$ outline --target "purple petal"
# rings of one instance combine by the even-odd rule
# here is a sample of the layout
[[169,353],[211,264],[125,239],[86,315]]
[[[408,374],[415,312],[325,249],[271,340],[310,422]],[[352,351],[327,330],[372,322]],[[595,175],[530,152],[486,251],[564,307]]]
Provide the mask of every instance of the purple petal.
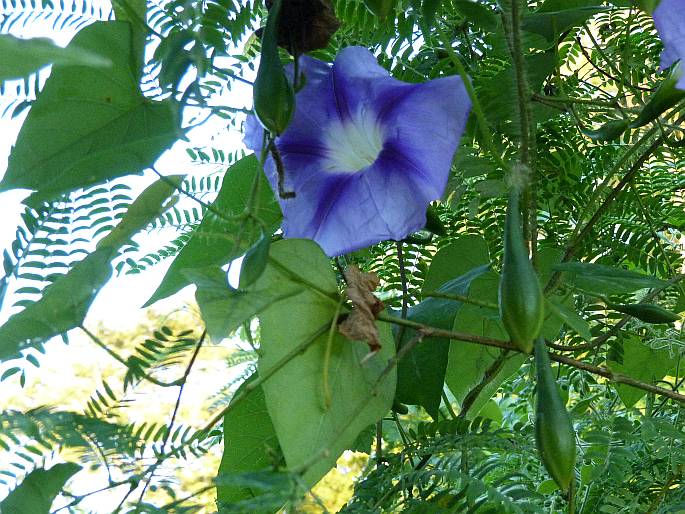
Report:
[[316,241],[328,255],[332,256],[350,252],[388,239],[401,240],[425,225],[425,210],[431,198],[424,196],[411,177],[412,170],[404,169],[396,163],[380,158],[374,165],[361,173],[330,175],[321,174],[297,190],[297,198],[283,202],[287,213],[283,228],[285,237],[309,238]]
[[[303,58],[301,67],[306,76],[305,86],[296,96],[296,111],[291,124],[276,142],[284,164],[287,189],[295,191],[295,198],[280,201],[284,216],[283,229],[285,237],[313,238],[331,256],[352,251],[388,239],[402,239],[424,226],[426,209],[430,201],[441,198],[447,182],[453,156],[457,149],[470,108],[470,102],[461,78],[450,77],[419,84],[407,84],[390,77],[366,48],[350,47],[340,51],[332,67],[310,58]],[[252,122],[247,124],[246,144],[256,150],[259,146]],[[268,158],[265,168],[272,187],[276,190],[277,180],[274,163]]]
[[409,86],[410,90],[401,100],[394,103],[381,115],[381,124],[392,128],[387,135],[384,152],[391,151],[399,158],[406,160],[407,166],[414,169],[413,177],[431,200],[437,199],[442,196],[447,182],[449,170],[464,129],[471,106],[466,89],[460,78],[454,76]]
[[[667,68],[678,60],[682,60],[685,56],[685,2],[682,0],[662,0],[653,13],[654,22],[664,46],[660,64],[663,69]],[[682,76],[677,85],[678,88],[685,89],[685,76]]]

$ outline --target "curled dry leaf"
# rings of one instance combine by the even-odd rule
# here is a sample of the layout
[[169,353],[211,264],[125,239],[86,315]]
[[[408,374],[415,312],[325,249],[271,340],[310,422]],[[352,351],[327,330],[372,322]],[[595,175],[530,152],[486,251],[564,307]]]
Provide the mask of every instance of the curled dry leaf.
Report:
[[363,273],[355,266],[349,266],[344,273],[348,286],[346,292],[353,305],[351,313],[339,326],[339,331],[348,338],[354,340],[366,341],[372,352],[377,352],[381,347],[379,335],[375,321],[377,316],[384,308],[384,304],[372,293],[379,286],[379,279],[375,273]]

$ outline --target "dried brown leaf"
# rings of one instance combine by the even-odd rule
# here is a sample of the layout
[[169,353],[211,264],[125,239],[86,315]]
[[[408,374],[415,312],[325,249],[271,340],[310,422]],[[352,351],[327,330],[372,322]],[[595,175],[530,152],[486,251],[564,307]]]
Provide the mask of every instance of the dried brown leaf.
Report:
[[344,273],[348,286],[346,292],[348,297],[353,304],[353,308],[350,314],[339,326],[339,331],[349,339],[366,341],[373,353],[381,349],[381,343],[375,321],[378,315],[384,308],[384,304],[373,293],[380,283],[376,273],[363,273],[355,266],[349,266]]

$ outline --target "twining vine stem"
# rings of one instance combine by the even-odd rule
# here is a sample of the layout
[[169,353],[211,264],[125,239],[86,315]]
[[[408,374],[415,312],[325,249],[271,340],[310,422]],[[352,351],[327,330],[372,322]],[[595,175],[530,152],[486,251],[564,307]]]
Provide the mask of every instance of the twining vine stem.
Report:
[[535,162],[537,147],[535,128],[531,114],[531,96],[525,63],[521,31],[522,17],[520,0],[511,0],[510,4],[509,29],[509,42],[516,82],[515,86],[518,103],[520,140],[519,145],[519,159],[522,166],[529,171],[529,180],[523,189],[522,200],[524,235],[529,244],[533,263],[536,264],[537,246],[537,212]]

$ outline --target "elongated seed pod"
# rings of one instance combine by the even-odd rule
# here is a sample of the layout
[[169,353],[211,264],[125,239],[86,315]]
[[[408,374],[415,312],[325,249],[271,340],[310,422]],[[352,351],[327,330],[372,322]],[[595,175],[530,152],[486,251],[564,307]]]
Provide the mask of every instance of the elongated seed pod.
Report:
[[543,294],[536,274],[529,259],[523,239],[519,208],[519,196],[517,191],[512,191],[509,196],[504,234],[504,253],[502,270],[499,288],[499,301],[500,315],[506,330],[512,342],[524,352],[529,353],[533,350],[533,341],[540,333],[544,319],[544,307]]
[[675,322],[681,318],[677,314],[658,305],[646,303],[634,304],[620,304],[606,303],[610,309],[627,314],[647,323],[658,324]]
[[268,130],[276,134],[282,133],[288,125],[293,115],[295,107],[295,94],[292,86],[286,77],[284,69],[279,57],[277,40],[278,36],[278,20],[281,8],[281,0],[275,0],[270,10],[262,40],[262,48],[259,68],[253,88],[253,97],[255,114],[262,125]]
[[574,477],[574,470],[576,450],[574,429],[569,415],[561,398],[551,367],[548,353],[544,338],[540,337],[535,340],[535,354],[536,376],[537,385],[535,431],[536,445],[543,464],[550,475],[564,492],[568,490]]

